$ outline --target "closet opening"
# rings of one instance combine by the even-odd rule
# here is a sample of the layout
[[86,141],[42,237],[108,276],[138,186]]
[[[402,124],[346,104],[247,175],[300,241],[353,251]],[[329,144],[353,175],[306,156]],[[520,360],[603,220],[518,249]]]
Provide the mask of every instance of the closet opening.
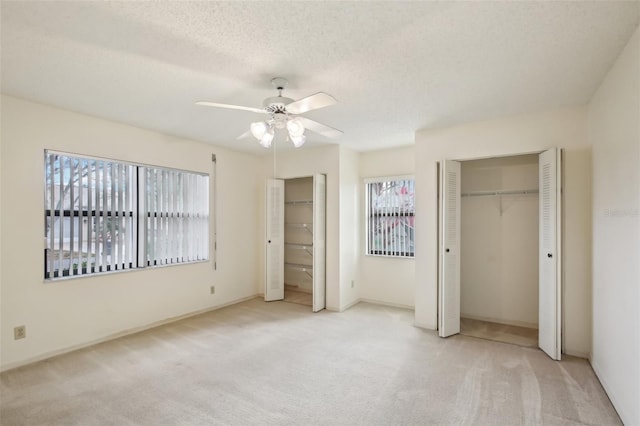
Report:
[[438,212],[438,335],[444,338],[458,333],[527,346],[537,346],[553,359],[561,360],[562,343],[562,149],[552,148],[538,154],[526,154],[484,159],[472,159],[464,161],[443,160],[439,163]]
[[538,347],[538,251],[539,221],[538,154],[461,161],[460,258],[460,334],[480,338],[531,347]]
[[265,301],[274,301],[279,300],[309,306],[316,312],[325,308],[326,255],[325,250],[326,218],[326,175],[314,175],[313,176],[284,179],[271,179],[267,180],[266,227],[266,258]]
[[294,303],[311,306],[313,301],[313,274],[314,270],[313,259],[313,177],[286,179],[284,183],[285,204],[284,217],[284,301]]

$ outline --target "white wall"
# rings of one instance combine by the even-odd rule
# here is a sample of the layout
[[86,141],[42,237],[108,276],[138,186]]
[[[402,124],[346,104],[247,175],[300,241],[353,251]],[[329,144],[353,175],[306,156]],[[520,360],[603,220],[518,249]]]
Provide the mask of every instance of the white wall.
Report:
[[[1,341],[1,368],[4,369],[171,318],[218,306],[255,295],[259,276],[257,266],[258,222],[255,213],[258,208],[259,158],[205,144],[189,141],[2,95],[2,165],[2,178]],[[217,181],[218,270],[214,271],[210,262],[79,278],[45,283],[43,279],[43,235],[44,187],[43,152],[45,148],[68,152],[211,173],[211,153],[217,154]],[[13,338],[13,327],[26,324],[27,338],[16,342]],[[216,285],[216,295],[210,295],[210,285]]]
[[566,225],[563,233],[565,253],[564,300],[565,319],[564,324],[566,353],[587,357],[590,349],[590,307],[584,303],[590,291],[589,271],[590,267],[590,235],[584,232],[591,222],[589,188],[590,173],[586,125],[586,108],[577,107],[560,110],[472,123],[447,128],[423,130],[416,133],[416,195],[417,199],[416,272],[416,325],[432,329],[437,328],[437,161],[447,158],[461,160],[538,152],[556,146],[565,149],[564,221]]
[[[538,328],[538,214],[539,206],[537,193],[524,195],[480,196],[461,196],[461,317],[476,319],[534,328]],[[538,190],[538,155],[527,155],[468,161],[461,162],[461,189],[463,194],[485,191],[497,191]]]
[[593,146],[593,346],[591,360],[593,367],[624,423],[630,425],[640,424],[640,332],[640,29],[638,29],[600,86],[589,105],[589,139]]
[[357,302],[359,298],[360,288],[356,283],[360,283],[358,265],[361,249],[361,243],[358,232],[362,219],[362,207],[360,201],[360,189],[358,172],[359,156],[356,152],[341,145],[340,150],[340,285],[342,290],[341,295],[341,311]]
[[[413,308],[415,297],[415,259],[410,259],[369,256],[364,254],[365,223],[362,211],[359,229],[359,239],[361,243],[359,283],[360,296],[362,300]],[[414,145],[405,147],[360,153],[359,167],[361,195],[359,202],[360,206],[364,206],[364,179],[376,177],[409,175],[414,174],[415,166]]]

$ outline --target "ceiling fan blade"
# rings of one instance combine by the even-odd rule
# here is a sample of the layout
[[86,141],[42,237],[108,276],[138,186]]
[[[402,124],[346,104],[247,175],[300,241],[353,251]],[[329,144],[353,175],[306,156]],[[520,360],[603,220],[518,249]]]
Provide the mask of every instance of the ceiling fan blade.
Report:
[[244,139],[251,135],[251,130],[248,130],[236,138],[237,140]]
[[332,105],[338,102],[330,95],[323,92],[317,93],[293,102],[287,105],[286,108],[287,112],[294,114],[301,114],[313,110],[321,108]]
[[258,108],[249,107],[233,105],[217,103],[206,101],[197,101],[195,104],[197,105],[224,108],[228,109],[243,110],[259,113],[268,113],[264,109]]
[[305,128],[309,130],[329,138],[338,138],[344,133],[339,130],[325,125],[309,119],[304,117],[296,117],[301,120]]

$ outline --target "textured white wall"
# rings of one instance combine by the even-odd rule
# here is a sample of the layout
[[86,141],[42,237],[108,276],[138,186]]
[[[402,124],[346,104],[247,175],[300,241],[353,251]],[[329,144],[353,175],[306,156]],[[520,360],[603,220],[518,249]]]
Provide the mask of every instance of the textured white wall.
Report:
[[590,350],[590,334],[591,308],[585,301],[590,293],[590,233],[583,231],[589,228],[591,220],[589,151],[586,133],[586,108],[578,107],[472,123],[452,127],[419,131],[416,135],[416,175],[417,217],[416,278],[416,325],[435,330],[437,322],[437,162],[443,159],[466,160],[470,159],[538,152],[556,146],[565,149],[564,221],[566,225],[563,233],[564,243],[564,313],[565,347],[566,353],[587,357]]
[[[524,195],[484,196],[463,196],[461,200],[461,316],[465,317],[538,328],[538,194]],[[538,155],[530,155],[461,162],[462,193],[471,193],[479,191],[512,190],[538,190]]]
[[640,405],[637,400],[640,393],[640,29],[638,29],[606,77],[589,105],[589,139],[593,146],[593,347],[591,359],[593,367],[625,424],[634,425],[640,424]]
[[[359,157],[358,153],[344,146],[340,146],[340,264],[341,310],[348,308],[358,300],[361,288],[356,284],[362,282],[359,278],[358,263],[361,250],[361,244],[358,232],[362,219],[362,207],[360,201],[360,191],[358,171]],[[353,280],[355,287],[350,287]]]
[[[413,307],[415,298],[415,260],[364,255],[365,233],[364,210],[361,215],[358,238],[361,242],[359,283],[360,299],[408,307]],[[361,194],[359,204],[364,207],[364,179],[376,177],[410,175],[414,173],[415,165],[414,145],[405,147],[361,153],[359,168]]]
[[[171,318],[210,308],[255,295],[259,277],[257,265],[258,223],[255,212],[258,208],[258,158],[209,145],[185,140],[2,95],[2,222],[1,357],[3,369]],[[217,184],[218,270],[214,271],[210,262],[96,276],[47,283],[43,282],[43,192],[44,188],[43,153],[45,148],[69,152],[211,173],[211,154],[215,153],[218,159]],[[27,325],[27,339],[13,340],[13,326]],[[215,296],[209,293],[210,285],[216,285]]]

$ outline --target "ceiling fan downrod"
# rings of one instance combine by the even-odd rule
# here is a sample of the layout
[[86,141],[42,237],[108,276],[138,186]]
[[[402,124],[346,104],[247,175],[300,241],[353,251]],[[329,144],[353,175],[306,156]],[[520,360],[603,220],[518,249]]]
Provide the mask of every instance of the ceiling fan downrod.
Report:
[[284,78],[280,77],[276,77],[271,80],[272,85],[277,89],[279,93],[278,97],[282,97],[282,91],[286,88],[288,84],[288,80]]

